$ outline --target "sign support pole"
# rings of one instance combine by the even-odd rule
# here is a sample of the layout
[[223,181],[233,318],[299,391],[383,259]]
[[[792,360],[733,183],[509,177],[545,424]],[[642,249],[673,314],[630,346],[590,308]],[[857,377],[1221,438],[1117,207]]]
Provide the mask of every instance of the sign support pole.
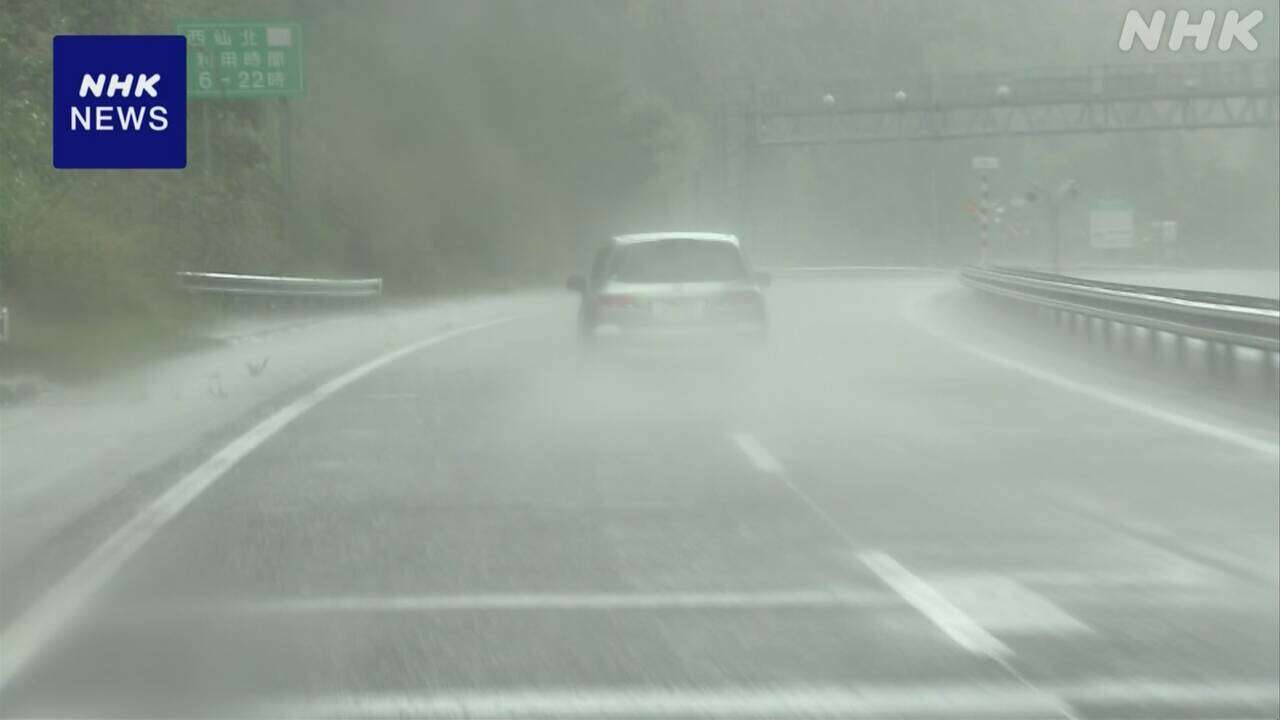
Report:
[[211,125],[208,99],[201,102],[202,110],[202,154],[204,175],[207,177],[212,173],[211,163],[212,163],[210,134],[211,132]]
[[987,176],[984,173],[980,178],[981,198],[980,229],[980,264],[984,266],[987,265],[989,252],[988,231],[988,225],[990,208],[989,197],[989,185]]
[[929,176],[931,203],[931,227],[932,231],[931,256],[931,265],[938,266],[941,262],[941,247],[936,178],[936,153],[929,152]]
[[985,266],[989,259],[989,227],[994,209],[989,197],[989,177],[991,173],[999,169],[999,158],[992,156],[974,156],[971,165],[973,170],[978,176],[980,183],[980,193],[978,217],[980,224],[979,257],[979,264]]
[[1056,198],[1050,197],[1047,204],[1049,208],[1051,228],[1051,236],[1052,240],[1051,251],[1051,269],[1053,273],[1060,273],[1061,235],[1058,201]]
[[287,246],[291,239],[292,191],[292,181],[290,131],[291,120],[290,113],[290,105],[287,98],[281,98],[279,118],[280,132],[279,143],[280,147],[282,211],[282,241]]

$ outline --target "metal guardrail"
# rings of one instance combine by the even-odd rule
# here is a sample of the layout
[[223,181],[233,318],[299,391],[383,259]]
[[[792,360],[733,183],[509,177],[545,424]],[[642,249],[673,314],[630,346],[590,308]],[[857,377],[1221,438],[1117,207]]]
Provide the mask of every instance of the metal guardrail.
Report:
[[1270,352],[1280,352],[1280,301],[1249,296],[1162,288],[1097,281],[1016,268],[970,266],[961,270],[960,277],[965,284],[983,291],[1075,315],[1234,346],[1254,348]]
[[248,275],[222,273],[178,272],[176,277],[179,288],[191,293],[236,296],[330,298],[358,298],[379,296],[382,292],[382,282],[381,278],[361,279],[329,279]]
[[978,137],[1236,128],[1274,128],[1280,120],[1280,65],[1273,59],[1202,62],[1163,62],[1096,67],[1067,67],[965,75],[877,77],[834,79],[824,83],[791,83],[784,89],[756,91],[743,109],[748,145],[796,146],[899,141],[934,141]]

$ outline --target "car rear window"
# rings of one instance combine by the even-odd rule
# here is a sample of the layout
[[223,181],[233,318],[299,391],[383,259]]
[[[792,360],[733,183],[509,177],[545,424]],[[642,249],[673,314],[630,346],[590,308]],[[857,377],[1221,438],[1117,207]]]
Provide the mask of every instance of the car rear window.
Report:
[[614,253],[611,269],[611,277],[622,282],[679,282],[722,281],[740,279],[747,273],[737,246],[725,242],[684,239],[669,239],[619,246]]

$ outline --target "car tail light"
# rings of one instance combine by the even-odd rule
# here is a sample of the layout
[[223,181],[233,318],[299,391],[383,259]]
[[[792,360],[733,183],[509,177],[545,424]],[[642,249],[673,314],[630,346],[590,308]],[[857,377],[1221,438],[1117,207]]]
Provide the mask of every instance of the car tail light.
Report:
[[608,294],[598,296],[598,301],[600,305],[614,308],[632,308],[637,307],[639,303],[636,298],[626,295]]

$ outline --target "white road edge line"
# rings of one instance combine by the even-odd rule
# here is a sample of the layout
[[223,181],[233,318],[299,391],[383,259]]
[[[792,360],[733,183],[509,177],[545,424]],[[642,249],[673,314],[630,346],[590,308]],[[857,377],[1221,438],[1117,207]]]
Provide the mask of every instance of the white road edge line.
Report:
[[[892,595],[879,589],[863,590],[847,587],[743,592],[572,593],[535,593],[379,596],[344,596],[253,599],[201,606],[195,610],[228,613],[237,616],[308,613],[531,611],[757,609],[845,608],[897,601]],[[190,609],[184,605],[179,612]]]
[[117,530],[12,623],[0,635],[0,690],[6,687],[59,632],[87,600],[95,593],[152,537],[240,460],[303,414],[343,388],[386,365],[425,348],[465,334],[518,320],[518,315],[454,329],[410,344],[377,357],[330,380],[278,410],[232,441],[164,492]]
[[[955,642],[968,651],[994,658],[1003,658],[1012,655],[1012,651],[931,586],[911,573],[883,552],[862,552],[859,557],[879,578]],[[858,545],[838,522],[811,497],[790,480],[780,462],[751,434],[739,432],[730,436],[757,468],[778,478],[838,536],[851,546]]]
[[858,557],[867,567],[907,602],[954,641],[969,652],[995,658],[1003,658],[1012,655],[1010,648],[993,636],[928,583],[912,573],[887,554],[879,551],[860,552]]
[[698,688],[623,687],[619,688],[516,688],[490,691],[478,690],[456,693],[397,693],[279,699],[249,704],[238,714],[245,717],[356,718],[412,717],[417,718],[593,718],[735,718],[777,719],[782,718],[1006,718],[1022,720],[1055,718],[1058,714],[1056,698],[1021,687],[1005,686],[981,687],[941,684],[937,685],[841,687],[805,686]]
[[[248,703],[236,715],[247,717],[285,717],[548,718],[875,718],[894,717],[939,718],[1058,718],[1063,702],[1119,703],[1129,707],[1155,704],[1166,709],[1209,708],[1226,705],[1265,706],[1279,702],[1275,684],[1264,682],[1180,683],[1137,679],[1057,685],[1038,690],[1015,684],[819,685],[770,685],[746,687],[661,688],[649,687],[578,688],[521,687],[434,693],[378,693],[267,699]],[[1261,718],[1264,707],[1242,717]]]
[[1151,405],[1136,399],[1059,375],[992,352],[937,329],[919,318],[918,300],[907,304],[904,314],[908,321],[935,338],[949,343],[974,356],[1067,390],[1147,417],[1167,424],[1273,457],[1280,457],[1280,442],[1263,439]]

